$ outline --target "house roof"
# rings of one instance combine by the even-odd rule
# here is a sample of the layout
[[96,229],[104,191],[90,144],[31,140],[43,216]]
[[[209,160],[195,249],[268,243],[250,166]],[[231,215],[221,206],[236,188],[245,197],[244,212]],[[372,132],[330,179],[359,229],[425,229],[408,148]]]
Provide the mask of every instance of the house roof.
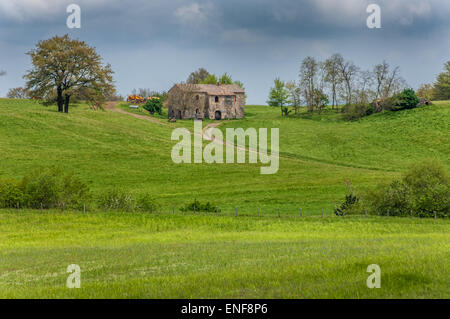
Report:
[[177,87],[181,89],[188,90],[192,90],[193,92],[204,93],[211,95],[233,95],[239,93],[245,93],[245,90],[235,84],[230,85],[198,84],[177,84],[173,87]]

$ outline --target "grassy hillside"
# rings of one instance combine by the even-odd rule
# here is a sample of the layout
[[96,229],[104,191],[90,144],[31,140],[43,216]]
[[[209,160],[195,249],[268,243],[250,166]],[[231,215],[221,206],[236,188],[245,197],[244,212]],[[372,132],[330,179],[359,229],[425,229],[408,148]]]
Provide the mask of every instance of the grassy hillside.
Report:
[[[0,229],[0,298],[410,298],[449,298],[448,281],[450,274],[448,266],[449,244],[449,221],[401,218],[364,217],[320,219],[316,217],[300,218],[195,216],[125,213],[80,213],[60,212],[2,211]],[[66,289],[67,276],[66,269],[71,263],[81,266],[81,289]],[[375,263],[381,267],[381,289],[367,289],[367,266]]]
[[346,190],[344,179],[350,180],[358,187],[363,188],[396,176],[410,163],[429,157],[437,157],[450,167],[449,145],[449,126],[450,102],[438,103],[433,106],[395,113],[374,115],[357,122],[343,122],[339,115],[331,111],[321,117],[303,115],[299,118],[281,118],[277,109],[260,106],[247,106],[245,120],[225,121],[221,127],[280,127],[280,171],[275,175],[259,175],[260,164],[207,164],[175,165],[170,158],[171,148],[176,143],[170,140],[173,127],[184,126],[192,130],[192,121],[179,121],[173,124],[161,119],[165,126],[111,111],[92,111],[84,105],[73,107],[69,115],[57,113],[53,108],[46,108],[33,101],[0,99],[0,147],[1,151],[0,176],[20,178],[26,172],[37,166],[57,164],[74,171],[90,184],[95,194],[109,187],[118,186],[137,193],[149,192],[155,196],[160,204],[168,209],[173,205],[180,207],[196,198],[203,201],[211,201],[226,210],[233,210],[236,205],[244,213],[254,213],[259,206],[262,212],[273,214],[279,208],[285,213],[297,213],[301,206],[307,214],[317,213],[324,207],[329,214],[335,203],[341,202]]

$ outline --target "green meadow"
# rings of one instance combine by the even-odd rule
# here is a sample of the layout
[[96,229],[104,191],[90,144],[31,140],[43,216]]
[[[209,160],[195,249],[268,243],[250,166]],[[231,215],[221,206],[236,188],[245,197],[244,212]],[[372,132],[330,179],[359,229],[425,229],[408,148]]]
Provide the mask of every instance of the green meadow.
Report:
[[286,214],[297,214],[301,207],[305,214],[317,214],[323,209],[330,214],[334,206],[342,201],[347,191],[344,181],[351,181],[354,187],[362,190],[383,181],[397,177],[410,163],[432,157],[439,159],[450,168],[450,148],[449,131],[450,103],[446,102],[423,108],[388,114],[377,114],[355,122],[342,121],[339,114],[331,110],[322,117],[309,117],[303,114],[298,118],[281,118],[278,109],[261,106],[247,106],[245,120],[225,121],[219,128],[234,127],[278,127],[280,131],[280,165],[278,173],[273,175],[260,175],[260,167],[264,164],[174,164],[171,159],[171,151],[176,142],[170,140],[173,128],[183,126],[193,131],[193,121],[180,121],[173,123],[156,117],[165,126],[111,111],[93,111],[84,105],[73,106],[69,115],[58,114],[53,107],[47,108],[33,101],[2,99],[0,103],[0,148],[2,156],[0,163],[0,177],[19,178],[35,167],[57,165],[74,172],[89,184],[95,195],[108,188],[119,187],[131,192],[152,194],[161,206],[168,210],[173,206],[178,208],[194,200],[209,201],[225,210],[234,211],[235,207],[246,213],[256,213],[258,206],[262,213],[273,214],[279,209]]
[[[225,121],[218,127],[223,130],[228,127],[280,128],[280,166],[277,175],[260,175],[261,164],[174,164],[170,153],[176,142],[171,140],[172,130],[177,127],[193,128],[193,121],[171,123],[159,116],[154,117],[160,124],[112,111],[93,111],[83,104],[72,107],[69,114],[58,113],[54,107],[45,107],[34,101],[0,99],[0,177],[19,178],[35,168],[57,165],[73,172],[89,185],[95,197],[110,188],[117,187],[138,194],[151,194],[160,206],[159,211],[139,213],[104,212],[94,209],[87,212],[12,210],[0,210],[0,298],[445,298],[449,297],[450,224],[448,220],[362,216],[339,218],[332,215],[334,205],[342,202],[347,192],[344,181],[350,181],[356,189],[363,190],[399,176],[409,164],[429,158],[437,158],[450,169],[450,102],[437,102],[433,105],[399,112],[376,114],[354,122],[344,122],[337,111],[327,110],[322,117],[301,113],[298,117],[281,118],[279,109],[262,106],[246,106],[246,119]],[[219,214],[183,214],[178,210],[195,199],[211,202],[222,210]],[[68,289],[65,285],[68,264],[79,264],[82,271],[82,289]],[[381,265],[382,281],[380,289],[368,289],[366,267],[371,264]],[[233,217],[237,206],[240,217]],[[129,111],[149,117],[141,111]]]
[[[448,264],[450,255],[449,232],[449,220],[435,220],[377,217],[328,218],[308,217],[298,218],[209,216],[201,215],[126,213],[35,212],[27,211],[2,211],[0,215],[0,298],[411,298],[450,298],[448,286],[450,275]],[[75,263],[81,267],[81,289],[66,289],[67,266]],[[367,284],[367,266],[375,263],[381,267],[381,288],[368,289]]]

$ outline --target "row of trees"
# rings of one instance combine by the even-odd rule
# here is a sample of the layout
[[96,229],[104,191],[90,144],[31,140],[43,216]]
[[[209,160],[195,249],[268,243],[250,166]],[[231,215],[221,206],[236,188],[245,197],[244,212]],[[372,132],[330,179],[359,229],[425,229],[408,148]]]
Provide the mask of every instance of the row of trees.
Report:
[[373,100],[387,98],[407,87],[406,83],[400,75],[399,67],[391,68],[386,61],[374,66],[372,70],[363,70],[350,61],[345,60],[341,54],[334,54],[323,62],[311,56],[305,58],[300,65],[298,81],[283,82],[278,77],[274,82],[274,87],[270,90],[268,105],[281,107],[284,115],[288,114],[287,106],[291,106],[296,114],[300,106],[305,105],[311,113],[316,110],[319,114],[330,101],[333,109],[342,101],[345,105],[360,104],[367,104]]
[[447,61],[444,65],[444,71],[437,76],[436,81],[432,84],[425,84],[420,87],[417,91],[417,95],[422,98],[429,100],[450,100],[450,61]]

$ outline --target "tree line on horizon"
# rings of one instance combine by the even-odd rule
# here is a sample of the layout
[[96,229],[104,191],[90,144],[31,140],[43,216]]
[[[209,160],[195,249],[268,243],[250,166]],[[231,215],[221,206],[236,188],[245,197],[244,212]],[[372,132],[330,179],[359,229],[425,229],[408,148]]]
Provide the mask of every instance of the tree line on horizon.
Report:
[[[350,118],[366,115],[388,109],[395,109],[400,92],[405,93],[400,99],[414,99],[415,92],[408,88],[406,81],[400,75],[400,70],[398,66],[391,68],[388,62],[384,61],[369,70],[363,70],[350,61],[345,60],[342,55],[337,53],[323,61],[310,56],[307,57],[301,62],[298,81],[284,81],[279,78],[274,79],[274,85],[270,90],[267,104],[271,106],[280,107],[282,115],[287,116],[293,111],[297,115],[301,107],[306,106],[308,113],[316,112],[320,115],[323,109],[331,103],[332,110],[340,104],[344,105],[342,112],[351,114]],[[429,90],[422,88],[418,90],[418,96],[427,100],[442,99],[450,99],[449,83],[450,75],[450,62],[446,62],[446,71],[439,75],[432,89],[437,93],[430,94]]]
[[198,70],[191,72],[186,81],[187,84],[218,84],[229,85],[233,84],[237,85],[243,89],[245,89],[243,82],[237,80],[233,80],[232,76],[226,72],[220,76],[214,74],[209,72],[204,68],[199,68]]
[[[333,110],[339,103],[344,104],[343,111],[357,116],[392,108],[397,101],[392,98],[407,87],[406,81],[401,77],[399,67],[392,67],[385,61],[376,65],[371,70],[364,70],[337,53],[322,61],[310,56],[305,58],[300,65],[298,80],[286,82],[276,78],[269,94],[268,105],[280,107],[282,115],[289,115],[293,110],[296,115],[301,107],[305,105],[310,113],[316,111],[319,115],[330,102]],[[25,87],[11,88],[8,93],[8,98],[37,98],[47,104],[56,104],[59,112],[68,112],[70,101],[85,101],[97,107],[107,100],[123,100],[123,97],[117,96],[114,84],[112,67],[108,64],[104,64],[101,57],[94,48],[81,41],[72,39],[66,34],[37,42],[35,48],[26,53],[31,57],[32,67],[24,76],[26,83]],[[443,72],[438,75],[435,83],[423,85],[417,92],[417,96],[430,100],[443,100],[450,99],[450,61],[447,61]],[[189,74],[185,84],[236,84],[244,89],[244,84],[240,81],[233,80],[232,76],[227,73],[218,76],[209,72],[203,67]],[[167,92],[154,92],[148,89],[139,89],[142,96],[160,94],[162,98]],[[414,95],[410,91],[405,93],[404,100],[414,100]],[[0,71],[0,76],[5,75],[5,71]]]

